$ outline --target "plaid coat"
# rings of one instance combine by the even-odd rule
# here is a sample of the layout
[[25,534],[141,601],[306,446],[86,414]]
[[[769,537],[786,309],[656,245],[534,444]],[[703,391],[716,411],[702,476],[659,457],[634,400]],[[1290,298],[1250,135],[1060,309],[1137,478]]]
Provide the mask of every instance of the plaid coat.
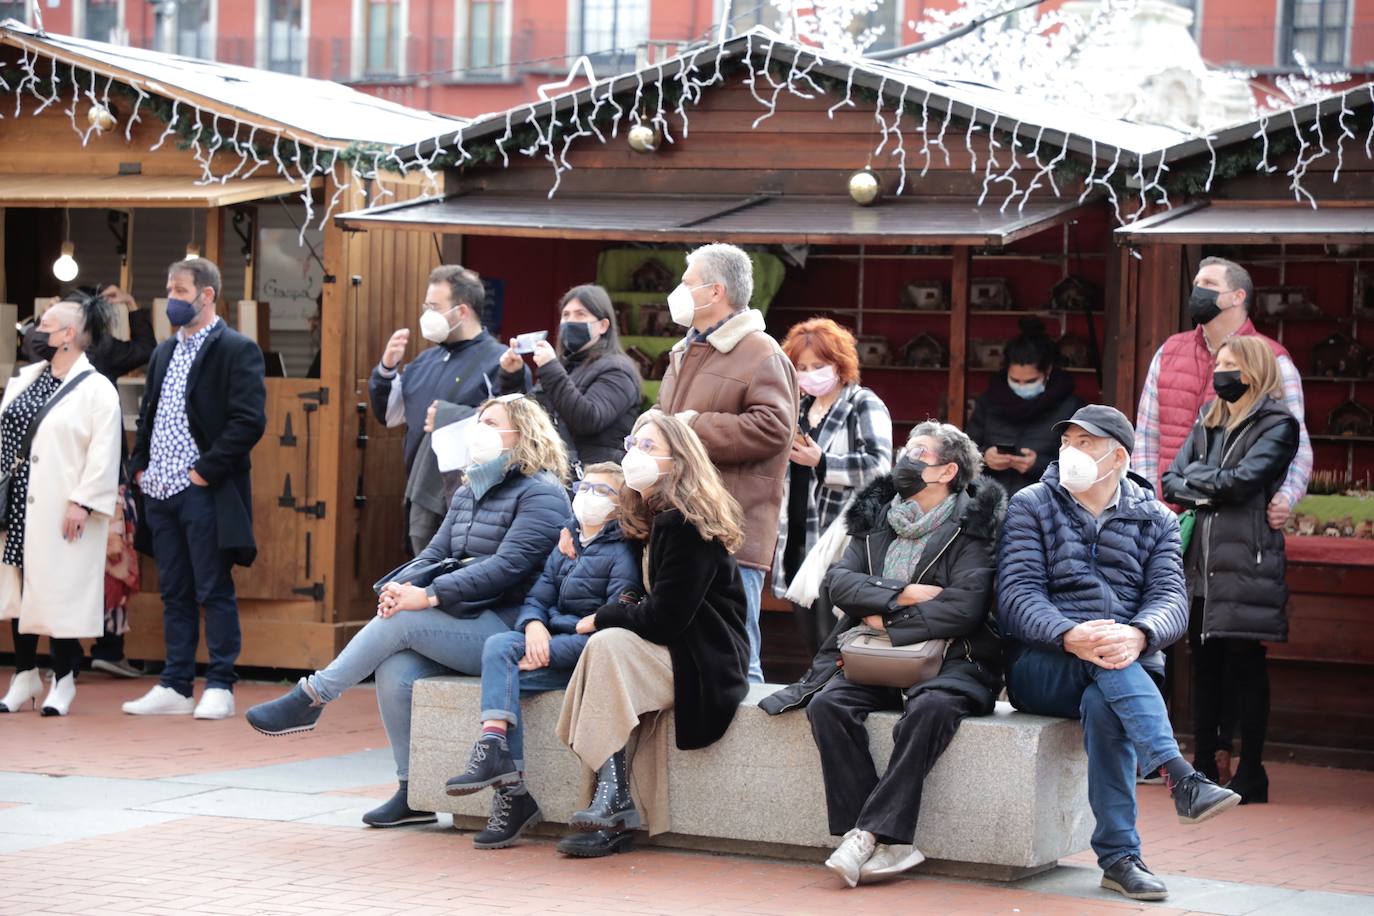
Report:
[[[838,517],[852,493],[892,470],[892,422],[888,409],[874,392],[851,382],[832,406],[813,436],[824,457],[824,477],[814,482],[807,504],[806,527],[800,535],[805,538],[803,556],[813,548],[822,532]],[[779,534],[773,562],[772,581],[774,595],[783,598],[788,584],[783,569],[783,558],[790,535],[788,513],[791,473],[785,475],[779,522]],[[808,411],[815,398],[808,395],[801,398],[800,416]]]

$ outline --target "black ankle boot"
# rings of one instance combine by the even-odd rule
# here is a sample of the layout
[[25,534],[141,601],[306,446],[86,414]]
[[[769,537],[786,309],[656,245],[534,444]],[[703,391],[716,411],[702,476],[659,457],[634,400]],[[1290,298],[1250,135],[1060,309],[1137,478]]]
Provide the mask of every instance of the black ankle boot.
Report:
[[413,824],[433,823],[438,821],[435,813],[415,810],[409,807],[407,798],[408,786],[407,781],[401,781],[397,792],[387,802],[363,815],[362,819],[365,824],[374,827],[390,827]]
[[1266,772],[1262,765],[1252,769],[1242,765],[1237,771],[1233,779],[1227,784],[1227,788],[1241,796],[1240,804],[1267,803],[1269,782]]
[[557,843],[556,850],[561,854],[573,857],[602,857],[628,850],[632,842],[633,834],[628,831],[599,830],[589,833],[576,833],[566,836]]
[[519,782],[519,773],[511,756],[506,739],[495,735],[484,735],[475,742],[470,752],[468,763],[464,772],[447,780],[445,786],[446,793],[451,796],[461,796],[474,793],[489,786],[502,786],[513,785]]
[[623,749],[611,756],[597,772],[598,780],[593,799],[589,807],[572,815],[569,825],[572,829],[585,832],[604,830],[628,830],[638,828],[641,824],[640,814],[635,807],[631,795],[625,753]]
[[504,848],[517,842],[526,829],[538,823],[543,818],[537,802],[523,786],[516,786],[499,788],[494,792],[487,827],[473,836],[473,847],[480,849],[495,849]]

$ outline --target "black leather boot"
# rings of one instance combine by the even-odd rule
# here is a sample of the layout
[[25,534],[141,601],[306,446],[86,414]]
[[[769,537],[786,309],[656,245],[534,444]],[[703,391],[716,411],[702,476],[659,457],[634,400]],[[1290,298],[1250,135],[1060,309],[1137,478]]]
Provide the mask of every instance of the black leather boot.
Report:
[[598,780],[595,792],[589,807],[572,815],[568,825],[575,830],[585,832],[604,830],[628,830],[640,827],[641,819],[631,797],[625,751],[622,749],[611,756],[597,772]]
[[1262,765],[1254,767],[1248,767],[1242,758],[1242,763],[1232,780],[1227,784],[1227,788],[1241,796],[1240,804],[1246,804],[1267,803],[1269,782],[1266,771]]
[[632,842],[633,833],[627,831],[598,830],[590,833],[576,833],[566,836],[558,842],[556,848],[559,853],[573,857],[602,857],[628,850]]
[[494,792],[487,827],[473,836],[473,847],[480,849],[495,849],[504,848],[517,842],[525,830],[542,820],[542,814],[537,803],[529,792],[521,786],[516,786],[499,788]]

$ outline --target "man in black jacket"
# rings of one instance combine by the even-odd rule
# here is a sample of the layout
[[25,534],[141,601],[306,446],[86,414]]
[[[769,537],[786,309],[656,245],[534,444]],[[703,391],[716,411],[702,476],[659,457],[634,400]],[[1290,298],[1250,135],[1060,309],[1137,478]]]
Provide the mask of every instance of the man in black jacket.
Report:
[[[477,273],[457,265],[444,265],[431,272],[420,320],[421,335],[434,344],[405,366],[401,365],[410,340],[410,328],[395,330],[369,380],[369,395],[374,415],[389,427],[405,425],[404,458],[408,478],[418,458],[432,463],[433,455],[421,455],[427,411],[438,400],[467,408],[448,415],[449,423],[462,419],[497,391],[500,359],[506,348],[485,331],[481,323],[485,292]],[[423,551],[443,521],[443,515],[411,501],[407,503],[408,531],[412,553]]]
[[[129,340],[107,336],[87,354],[94,368],[116,385],[119,377],[146,366],[157,343],[150,312],[139,308],[132,295],[115,285],[109,285],[99,293],[111,306],[124,305],[128,310]],[[104,633],[91,645],[91,668],[118,677],[137,677],[144,674],[125,658],[123,633],[125,609],[120,605],[117,616],[107,607]],[[121,465],[120,486],[127,486],[124,467],[128,460],[126,439],[121,432],[120,441]]]
[[[249,454],[266,429],[264,363],[258,344],[229,328],[215,313],[222,280],[216,264],[199,257],[176,262],[169,267],[167,315],[177,334],[157,346],[150,363],[129,470],[144,496],[144,511],[139,520],[138,547],[156,560],[164,606],[166,664],[159,684],[140,699],[123,704],[124,712],[137,715],[195,714],[196,718],[219,719],[234,715],[232,688],[241,639],[232,565],[251,565],[257,553],[252,530]],[[192,700],[200,605],[205,609],[206,642],[210,660],[201,703]]]

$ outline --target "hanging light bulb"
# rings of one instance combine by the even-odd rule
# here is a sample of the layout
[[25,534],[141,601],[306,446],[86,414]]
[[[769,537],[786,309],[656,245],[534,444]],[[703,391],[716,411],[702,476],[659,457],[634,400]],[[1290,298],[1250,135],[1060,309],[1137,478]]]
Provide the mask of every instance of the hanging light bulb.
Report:
[[52,265],[53,274],[61,282],[69,282],[75,279],[79,271],[79,266],[74,258],[74,244],[68,241],[62,243],[60,256]]

